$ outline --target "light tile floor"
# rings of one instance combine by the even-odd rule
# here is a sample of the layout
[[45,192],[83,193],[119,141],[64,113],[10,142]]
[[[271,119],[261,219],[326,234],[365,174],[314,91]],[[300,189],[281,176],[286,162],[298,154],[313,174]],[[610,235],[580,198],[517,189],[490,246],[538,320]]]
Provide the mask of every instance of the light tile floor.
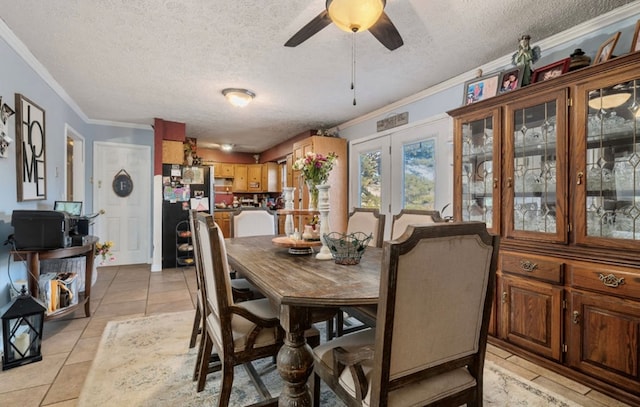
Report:
[[[42,351],[43,361],[0,372],[0,406],[18,406],[23,407],[40,406],[71,407],[76,406],[79,395],[97,349],[104,328],[109,321],[162,313],[194,309],[196,286],[194,268],[170,269],[155,273],[150,272],[148,265],[126,266],[99,267],[97,283],[92,288],[91,303],[92,317],[85,318],[83,308],[63,320],[49,321],[45,323]],[[487,357],[503,367],[556,392],[586,407],[617,407],[628,406],[605,395],[493,346],[489,345]]]

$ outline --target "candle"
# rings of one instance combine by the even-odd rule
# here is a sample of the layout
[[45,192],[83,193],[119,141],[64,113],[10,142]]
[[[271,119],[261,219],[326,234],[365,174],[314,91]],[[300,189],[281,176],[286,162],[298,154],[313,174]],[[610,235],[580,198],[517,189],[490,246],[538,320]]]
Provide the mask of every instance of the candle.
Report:
[[[28,352],[30,345],[30,341],[29,334],[25,332],[18,334],[15,338],[14,345],[24,357],[28,356]],[[15,356],[19,357],[21,356],[17,355]]]

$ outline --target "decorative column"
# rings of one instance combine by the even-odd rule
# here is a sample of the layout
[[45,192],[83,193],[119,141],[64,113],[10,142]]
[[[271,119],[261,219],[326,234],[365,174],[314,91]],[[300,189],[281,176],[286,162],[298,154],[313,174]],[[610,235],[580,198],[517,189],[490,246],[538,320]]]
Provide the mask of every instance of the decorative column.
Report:
[[330,185],[326,184],[316,186],[319,192],[318,203],[318,209],[320,213],[320,237],[322,242],[322,246],[319,252],[316,256],[316,259],[323,260],[331,260],[333,257],[324,238],[324,234],[330,233],[329,222],[329,212],[330,208],[329,201],[329,191]]
[[[293,196],[295,187],[284,187],[283,190],[284,191],[285,209],[290,210],[294,210],[293,200]],[[287,214],[285,215],[284,232],[287,237],[291,236],[294,232],[294,226],[293,215]]]

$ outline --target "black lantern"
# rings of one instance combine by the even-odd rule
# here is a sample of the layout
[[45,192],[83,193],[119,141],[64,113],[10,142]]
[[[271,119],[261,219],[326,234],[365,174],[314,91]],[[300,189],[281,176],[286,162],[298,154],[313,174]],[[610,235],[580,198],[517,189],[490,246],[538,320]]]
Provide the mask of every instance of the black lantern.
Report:
[[0,311],[2,322],[2,331],[3,347],[4,351],[2,361],[2,371],[15,367],[42,360],[41,350],[44,316],[46,307],[28,294],[26,289],[23,285],[20,295],[15,298]]

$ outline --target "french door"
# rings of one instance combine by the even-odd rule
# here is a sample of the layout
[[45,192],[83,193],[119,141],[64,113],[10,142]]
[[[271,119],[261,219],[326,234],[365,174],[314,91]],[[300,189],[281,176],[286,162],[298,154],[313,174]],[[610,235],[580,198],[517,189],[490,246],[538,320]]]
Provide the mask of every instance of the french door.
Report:
[[452,201],[453,176],[452,172],[453,152],[451,140],[451,120],[446,117],[417,124],[411,127],[364,140],[351,142],[350,151],[350,207],[376,208],[386,216],[385,229],[385,240],[390,237],[393,215],[399,213],[401,209],[433,209],[440,210]]

